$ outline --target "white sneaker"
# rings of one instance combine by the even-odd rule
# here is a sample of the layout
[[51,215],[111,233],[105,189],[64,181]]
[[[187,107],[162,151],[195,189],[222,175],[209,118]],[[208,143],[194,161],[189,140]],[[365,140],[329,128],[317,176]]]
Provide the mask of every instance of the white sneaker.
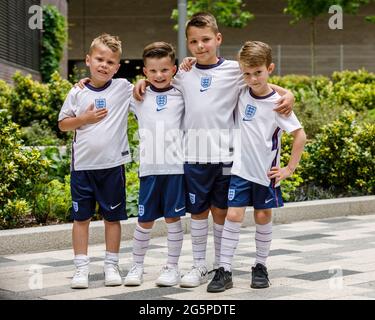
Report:
[[120,272],[119,266],[116,264],[105,264],[104,266],[105,282],[105,286],[118,286],[122,285],[122,278]]
[[88,282],[89,272],[89,268],[86,266],[82,267],[77,267],[74,275],[71,282],[71,288],[76,289],[83,289],[88,288]]
[[154,283],[158,286],[167,286],[165,287],[173,286],[177,285],[180,281],[181,277],[180,278],[180,273],[177,267],[173,267],[166,265],[165,264],[162,269],[158,278]]
[[197,287],[202,284],[206,283],[208,280],[208,273],[206,265],[202,265],[197,267],[193,266],[191,270],[185,275],[182,277],[180,285],[182,287],[189,287],[187,288]]
[[139,264],[133,264],[133,265],[125,278],[124,283],[125,286],[138,286],[142,284],[143,280],[143,265]]

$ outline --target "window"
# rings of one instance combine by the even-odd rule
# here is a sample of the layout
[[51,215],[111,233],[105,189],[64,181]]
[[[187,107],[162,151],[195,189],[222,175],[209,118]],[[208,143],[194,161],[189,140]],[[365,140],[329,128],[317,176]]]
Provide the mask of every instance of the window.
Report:
[[33,70],[39,71],[40,35],[40,30],[37,29],[33,30],[28,27],[29,20],[32,14],[27,13],[31,5],[40,5],[40,1],[32,0],[16,0],[0,0],[0,58]]

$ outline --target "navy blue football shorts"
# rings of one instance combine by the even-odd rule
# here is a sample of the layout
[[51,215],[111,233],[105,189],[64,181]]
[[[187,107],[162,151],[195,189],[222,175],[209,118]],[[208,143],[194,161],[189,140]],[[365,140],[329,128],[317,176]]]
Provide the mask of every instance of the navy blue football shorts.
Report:
[[247,180],[235,175],[231,177],[228,193],[228,207],[241,207],[252,206],[256,209],[266,209],[282,207],[283,205],[281,190],[279,186],[275,188],[271,186],[267,187]]
[[71,176],[72,213],[72,219],[79,221],[83,221],[91,218],[95,213],[96,202],[99,206],[99,212],[106,221],[111,221],[127,220],[126,208],[125,187],[125,175],[124,166],[121,165],[116,167],[107,169],[92,170],[72,171]]
[[186,212],[185,203],[185,197],[184,174],[176,174],[174,175],[153,175],[140,177],[139,204],[138,211],[138,221],[143,222],[150,222],[162,217],[171,218],[182,216],[184,216]]
[[219,163],[215,164],[211,163],[205,164],[195,164],[185,163],[184,166],[185,179],[187,212],[194,214],[199,214],[213,206],[222,209],[227,209],[227,197],[230,180],[230,171],[232,166],[232,162],[228,163]]

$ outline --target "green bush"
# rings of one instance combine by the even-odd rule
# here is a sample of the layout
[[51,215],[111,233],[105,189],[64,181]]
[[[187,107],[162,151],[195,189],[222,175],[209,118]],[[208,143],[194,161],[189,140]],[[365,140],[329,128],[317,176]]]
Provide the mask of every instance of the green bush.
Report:
[[51,75],[51,82],[47,84],[42,84],[37,81],[32,80],[30,75],[24,77],[21,73],[17,72],[13,75],[14,87],[10,96],[10,109],[12,116],[12,120],[23,127],[29,127],[36,121],[41,123],[43,120],[43,125],[51,129],[58,136],[56,137],[67,139],[68,135],[60,132],[57,127],[58,115],[63,104],[66,96],[72,86],[67,80],[62,79],[60,75],[57,72]]
[[0,81],[0,109],[9,109],[10,104],[11,90],[12,92],[11,88],[5,81],[1,80]]
[[50,219],[66,222],[69,218],[70,214],[71,202],[72,204],[70,189],[70,177],[68,174],[65,178],[63,183],[56,179],[50,181],[46,184],[41,184],[38,186],[36,195],[33,202],[32,214],[38,223],[46,223]]
[[350,86],[356,83],[371,84],[375,84],[375,74],[367,71],[365,69],[361,69],[357,71],[351,71],[347,70],[339,72],[333,72],[332,76],[332,80],[335,84],[339,83],[343,86]]
[[18,125],[12,122],[10,116],[6,110],[0,111],[0,146],[1,150],[0,159],[0,215],[1,219],[0,224],[2,228],[8,228],[18,224],[20,217],[27,214],[28,205],[28,201],[35,185],[41,181],[45,172],[48,167],[48,161],[42,159],[39,151],[34,148],[26,149],[21,145],[20,131]]
[[294,110],[304,127],[309,139],[314,138],[322,126],[335,120],[340,113],[345,110],[356,110],[358,118],[367,118],[375,120],[375,116],[370,111],[375,108],[375,75],[364,70],[358,71],[352,71],[334,72],[331,79],[323,76],[315,76],[311,77],[296,75],[288,75],[283,77],[273,76],[271,82],[288,89],[293,92],[296,101]]
[[48,121],[44,119],[39,122],[35,120],[30,123],[32,124],[28,127],[21,127],[21,139],[23,140],[23,144],[29,146],[55,146],[60,145],[64,142],[59,139],[56,134],[48,125]]
[[305,161],[302,161],[303,171],[302,177],[307,181],[312,181],[314,185],[322,187],[326,189],[334,188],[337,192],[352,193],[373,194],[375,191],[375,179],[373,173],[375,169],[375,125],[367,123],[357,123],[354,112],[345,111],[337,120],[323,127],[321,131],[316,137],[314,141],[306,146],[306,150],[309,155]]
[[43,82],[49,82],[51,76],[54,72],[59,70],[59,65],[63,55],[63,51],[65,43],[67,40],[67,23],[65,18],[54,5],[45,5],[43,8],[43,26],[44,30],[42,38],[41,64],[40,69],[42,76]]
[[[282,180],[280,184],[282,192],[283,199],[285,202],[294,201],[294,194],[298,188],[304,181],[300,175],[300,170],[301,172],[300,166],[298,166],[292,176],[284,180]],[[292,147],[293,136],[288,134],[282,134],[282,141],[281,145],[282,149],[280,159],[280,167],[284,167],[289,163]],[[304,152],[303,157],[306,157],[306,154]]]
[[134,217],[138,215],[138,203],[139,185],[138,170],[138,166],[135,164],[127,164],[126,167],[126,199],[127,213],[129,217]]

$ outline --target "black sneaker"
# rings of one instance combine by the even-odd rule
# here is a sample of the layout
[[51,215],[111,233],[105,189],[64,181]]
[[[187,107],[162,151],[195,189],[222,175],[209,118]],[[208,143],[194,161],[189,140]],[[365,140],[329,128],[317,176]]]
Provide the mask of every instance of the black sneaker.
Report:
[[232,277],[232,273],[228,271],[225,271],[223,267],[219,267],[221,268],[217,269],[213,278],[207,287],[207,292],[221,292],[225,291],[225,290],[233,287]]
[[267,269],[263,264],[257,263],[255,267],[252,267],[252,277],[251,288],[258,289],[265,288],[269,287],[270,282],[268,278],[268,274]]

